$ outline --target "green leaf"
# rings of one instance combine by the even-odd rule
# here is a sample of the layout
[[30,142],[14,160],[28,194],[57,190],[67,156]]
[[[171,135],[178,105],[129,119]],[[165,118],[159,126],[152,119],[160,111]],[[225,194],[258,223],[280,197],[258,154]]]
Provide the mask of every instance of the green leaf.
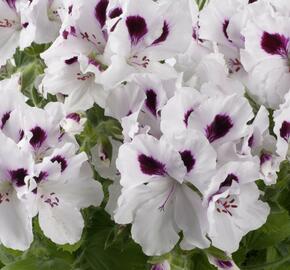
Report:
[[103,210],[90,208],[86,211],[85,215],[88,219],[87,226],[88,226],[84,237],[84,243],[82,251],[75,266],[83,270],[118,270],[122,269],[135,270],[144,270],[146,266],[147,258],[142,252],[140,247],[130,239],[124,243],[120,242],[113,243],[105,247],[112,229],[115,225],[110,219],[107,213]]
[[57,258],[50,259],[42,258],[31,257],[24,259],[10,264],[5,266],[2,270],[41,270],[69,270],[71,269],[71,265],[69,264],[64,260]]
[[290,236],[290,216],[286,210],[282,210],[279,212],[272,212],[269,216],[267,222],[259,229],[249,234],[248,237],[252,236],[251,237],[251,241],[248,242],[248,249],[264,249],[268,247],[273,246],[277,244]]

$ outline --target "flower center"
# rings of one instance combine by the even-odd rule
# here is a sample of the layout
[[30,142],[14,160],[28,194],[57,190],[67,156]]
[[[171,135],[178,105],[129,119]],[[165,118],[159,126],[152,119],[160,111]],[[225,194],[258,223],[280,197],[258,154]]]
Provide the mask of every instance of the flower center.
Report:
[[216,201],[216,209],[218,213],[222,213],[227,214],[231,216],[232,216],[232,209],[234,209],[238,207],[237,200],[236,196],[232,195],[229,195],[225,198],[221,198]]

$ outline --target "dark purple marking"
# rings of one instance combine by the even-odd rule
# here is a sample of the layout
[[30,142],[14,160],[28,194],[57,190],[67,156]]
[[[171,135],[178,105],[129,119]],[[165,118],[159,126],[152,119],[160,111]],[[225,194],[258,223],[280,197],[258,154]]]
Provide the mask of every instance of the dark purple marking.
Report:
[[73,9],[73,5],[70,5],[68,8],[68,14],[71,14]]
[[0,128],[3,129],[7,121],[9,120],[11,112],[7,112],[5,113],[4,113],[1,119],[1,123]]
[[123,13],[122,9],[123,8],[117,7],[113,9],[109,12],[109,18],[113,19],[118,17]]
[[236,181],[238,183],[239,181],[237,176],[231,173],[232,174],[229,174],[226,178],[220,185],[219,189],[221,189],[223,187],[229,187],[231,186],[233,181]]
[[252,134],[250,138],[248,140],[248,146],[251,148],[253,146],[254,140],[254,134]]
[[37,126],[29,131],[33,132],[32,133],[32,137],[29,142],[35,148],[40,148],[44,142],[47,138],[47,134],[46,133],[41,127]]
[[48,173],[46,172],[41,171],[38,176],[35,176],[34,179],[37,184],[41,182],[47,178],[48,177]]
[[282,124],[281,128],[280,129],[280,136],[287,142],[288,142],[290,135],[290,122],[286,121],[285,120]]
[[140,155],[139,155],[138,159],[141,171],[145,174],[150,175],[157,175],[164,176],[166,173],[165,166],[166,165],[162,163],[150,156],[147,156],[143,154],[142,154]]
[[21,141],[23,139],[24,135],[24,130],[19,130],[19,141]]
[[22,24],[23,29],[24,28],[27,28],[29,24],[30,23],[26,22]]
[[148,31],[145,19],[142,17],[138,15],[134,16],[131,16],[127,17],[126,21],[126,25],[130,36],[132,46],[133,45],[137,45],[140,40],[146,35]]
[[167,38],[169,34],[169,26],[167,22],[165,20],[164,22],[162,32],[162,33],[159,38],[158,38],[151,44],[154,45],[155,45],[165,41]]
[[157,115],[157,95],[154,90],[150,89],[148,90],[146,90],[146,97],[145,104],[146,106],[152,114],[156,117]]
[[10,8],[15,9],[16,9],[16,4],[15,6],[16,0],[6,0],[6,1]]
[[194,157],[191,152],[192,151],[186,150],[181,152],[180,153],[181,157],[185,166],[187,170],[187,173],[189,173],[194,167],[196,161]]
[[70,65],[71,65],[77,62],[78,61],[78,57],[76,56],[69,59],[66,59],[65,62],[65,64]]
[[78,124],[80,122],[81,118],[79,114],[77,113],[71,113],[67,115],[66,118],[71,119],[77,122]]
[[249,4],[256,2],[258,0],[249,0],[248,3]]
[[192,109],[190,109],[185,113],[183,122],[184,122],[187,128],[188,124],[189,117],[194,110]]
[[223,32],[228,41],[232,42],[230,41],[232,40],[230,40],[228,35],[227,30],[229,24],[229,20],[226,19],[223,24]]
[[216,263],[218,267],[224,269],[228,269],[232,267],[233,267],[233,265],[231,261],[220,260],[216,260]]
[[206,136],[211,143],[221,138],[227,134],[233,126],[233,124],[230,117],[224,114],[223,115],[219,114],[220,115],[216,115],[213,121],[210,125],[207,126],[206,131]]
[[96,7],[95,8],[95,16],[98,21],[99,22],[101,27],[103,28],[106,22],[106,12],[109,2],[108,0],[100,0]]
[[260,157],[260,165],[262,165],[266,162],[272,159],[272,155],[267,153],[262,153]]
[[12,183],[14,183],[17,187],[21,187],[25,185],[24,178],[25,180],[25,178],[28,174],[26,169],[22,168],[19,169],[10,171],[9,172],[11,179]]
[[271,34],[267,32],[264,32],[262,37],[261,40],[261,46],[263,50],[269,54],[274,55],[279,55],[283,57],[288,57],[288,52],[287,48],[288,46],[289,38],[287,38],[283,35],[277,34],[279,33]]
[[54,157],[51,159],[51,162],[58,162],[60,164],[61,168],[61,172],[63,172],[67,167],[67,163],[66,159],[62,156],[60,155],[58,155]]
[[118,24],[121,20],[121,19],[122,18],[118,19],[116,23],[111,27],[110,32],[113,32],[117,26]]

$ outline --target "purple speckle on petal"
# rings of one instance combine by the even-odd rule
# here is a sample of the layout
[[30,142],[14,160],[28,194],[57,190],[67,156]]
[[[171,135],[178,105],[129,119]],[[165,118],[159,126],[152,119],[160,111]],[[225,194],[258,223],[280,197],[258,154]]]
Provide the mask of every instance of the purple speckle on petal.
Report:
[[78,124],[80,122],[81,118],[79,114],[77,113],[71,113],[67,115],[66,118],[71,119],[77,122]]
[[191,109],[187,111],[184,116],[184,120],[183,120],[187,128],[188,124],[188,121],[189,117],[194,110],[192,109]]
[[230,117],[226,115],[222,114],[224,115],[218,114],[220,115],[216,115],[213,121],[210,125],[207,126],[206,131],[206,136],[211,143],[221,138],[227,134],[233,126],[233,124]]
[[159,38],[158,38],[151,44],[154,45],[155,45],[165,41],[167,38],[169,34],[169,26],[167,22],[165,20],[164,22],[162,32]]
[[145,104],[146,106],[152,114],[156,117],[157,115],[157,95],[154,90],[150,89],[148,90],[146,90],[146,97]]
[[216,260],[216,263],[219,268],[226,269],[231,269],[229,268],[233,267],[233,265],[231,261],[220,260]]
[[287,143],[290,137],[290,122],[286,121],[285,120],[282,124],[282,125],[280,129],[280,135]]
[[66,59],[65,62],[65,64],[70,65],[71,65],[77,62],[78,61],[78,57],[76,56],[69,59]]
[[267,32],[264,32],[262,37],[261,40],[261,46],[263,50],[269,54],[274,55],[279,55],[283,57],[287,57],[288,53],[287,49],[289,40],[289,38],[287,38],[283,35],[277,34],[279,33],[271,34]]
[[100,0],[96,7],[95,8],[95,16],[99,23],[102,28],[105,24],[106,20],[106,12],[109,2],[108,0]]
[[137,45],[140,40],[146,35],[148,31],[145,19],[142,17],[137,15],[135,16],[131,16],[127,17],[126,21],[126,25],[130,36],[132,46],[133,45]]
[[194,166],[196,161],[194,157],[191,152],[192,151],[186,150],[181,152],[180,153],[181,157],[185,166],[187,170],[187,174],[188,173],[192,170]]
[[226,178],[221,184],[219,188],[225,187],[229,187],[231,186],[233,181],[237,182],[238,183],[239,181],[237,176],[231,173],[232,174],[228,174],[228,176]]
[[4,114],[1,119],[0,128],[3,129],[6,123],[9,119],[10,117],[10,113],[12,112],[8,112],[4,113]]
[[138,159],[140,166],[141,171],[145,174],[150,175],[158,175],[162,176],[166,174],[165,167],[165,165],[157,160],[150,156],[147,156],[143,154],[139,155]]
[[41,127],[37,126],[29,131],[33,132],[32,133],[32,137],[29,142],[35,148],[40,148],[46,139],[47,138],[47,134],[46,133]]
[[61,172],[63,172],[67,167],[67,163],[66,159],[62,156],[60,155],[58,155],[54,157],[50,160],[53,162],[58,162],[60,164],[61,168]]
[[23,168],[20,168],[20,169],[9,171],[9,172],[11,179],[12,183],[14,183],[17,187],[21,187],[25,185],[24,178],[25,180],[25,178],[28,174],[27,175],[27,170]]
[[109,18],[113,19],[117,17],[118,17],[123,13],[122,8],[118,7],[117,7],[113,9],[109,12]]

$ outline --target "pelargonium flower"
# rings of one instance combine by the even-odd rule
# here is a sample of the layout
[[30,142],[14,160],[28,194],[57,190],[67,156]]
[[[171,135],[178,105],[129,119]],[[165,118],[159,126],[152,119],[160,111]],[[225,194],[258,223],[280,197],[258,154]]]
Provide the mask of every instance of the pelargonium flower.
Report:
[[80,209],[93,205],[99,206],[103,198],[103,193],[101,185],[97,181],[93,180],[93,173],[87,161],[87,156],[83,153],[75,154],[76,150],[74,144],[66,143],[62,148],[58,148],[53,151],[50,156],[46,156],[41,163],[37,163],[34,180],[30,182],[32,195],[34,198],[34,214],[38,213],[39,223],[41,228],[46,236],[56,243],[61,244],[73,244],[80,240],[84,224]]
[[1,216],[0,227],[0,241],[5,246],[13,249],[24,250],[28,249],[33,240],[32,225],[32,221],[28,205],[22,197],[22,189],[25,189],[28,180],[33,177],[34,171],[34,161],[30,153],[22,149],[20,149],[14,141],[7,137],[0,131],[0,141],[1,145],[0,154],[0,212]]
[[34,38],[34,26],[28,22],[24,16],[22,16],[22,2],[19,0],[1,0],[0,3],[0,56],[0,66],[4,65],[8,59],[12,57],[18,46],[22,50],[27,47],[31,44]]
[[267,12],[264,12],[262,17],[257,20],[250,20],[243,32],[245,39],[245,49],[242,53],[242,62],[245,69],[249,74],[249,78],[251,86],[250,89],[252,95],[261,103],[265,104],[266,107],[277,108],[281,104],[285,95],[288,91],[290,82],[289,67],[289,47],[290,33],[287,29],[287,25],[289,25],[289,18],[280,15],[279,13],[275,12],[269,7]]
[[150,0],[147,0],[145,6],[143,1],[124,1],[122,8],[123,11],[114,27],[110,29],[109,42],[110,51],[108,57],[112,57],[112,64],[107,76],[115,75],[114,81],[109,83],[112,86],[114,82],[125,80],[119,77],[126,72],[128,75],[134,73],[155,73],[164,78],[176,77],[176,72],[169,65],[160,63],[160,61],[165,60],[185,51],[189,45],[191,34],[191,20],[189,10],[188,1],[182,0],[177,3],[169,1],[162,3],[156,3]]
[[246,99],[235,94],[234,95],[211,97],[205,101],[195,110],[191,113],[188,119],[188,127],[201,131],[207,138],[212,145],[219,145],[229,141],[233,141],[242,138],[247,133],[247,122],[251,120],[254,116],[251,107]]
[[254,182],[259,178],[259,169],[255,162],[244,161],[246,162],[230,162],[221,167],[213,176],[208,190],[203,203],[208,206],[207,214],[209,225],[208,233],[213,245],[229,253],[236,251],[243,236],[250,231],[258,228],[264,224],[270,211],[269,205],[259,200],[260,192],[258,188]]
[[131,143],[126,143],[120,147],[119,154],[117,161],[117,166],[121,174],[122,193],[118,201],[118,207],[116,211],[115,218],[116,222],[122,224],[132,223],[132,236],[135,241],[141,245],[146,255],[160,255],[169,251],[175,246],[179,239],[178,232],[183,231],[184,237],[180,245],[185,249],[191,249],[196,246],[202,248],[209,246],[209,240],[205,237],[207,225],[204,209],[202,205],[200,196],[183,182],[187,171],[187,169],[182,159],[182,155],[163,139],[158,140],[150,135],[138,135],[133,139]]
[[[171,91],[166,90],[169,88],[165,81],[162,81],[155,76],[149,74],[139,75],[132,76],[132,81],[128,81],[126,85],[122,85],[112,90],[110,95],[108,96],[106,110],[106,115],[113,116],[121,122],[123,129],[123,133],[125,140],[130,140],[137,134],[144,133],[148,133],[158,138],[162,135],[160,129],[161,111],[171,95]],[[173,86],[174,82],[172,82]]]
[[288,92],[288,93],[285,97],[285,102],[281,105],[280,106],[279,110],[275,111],[274,116],[275,125],[274,127],[274,131],[277,137],[277,153],[283,158],[290,157],[289,153],[290,131],[290,92]]

